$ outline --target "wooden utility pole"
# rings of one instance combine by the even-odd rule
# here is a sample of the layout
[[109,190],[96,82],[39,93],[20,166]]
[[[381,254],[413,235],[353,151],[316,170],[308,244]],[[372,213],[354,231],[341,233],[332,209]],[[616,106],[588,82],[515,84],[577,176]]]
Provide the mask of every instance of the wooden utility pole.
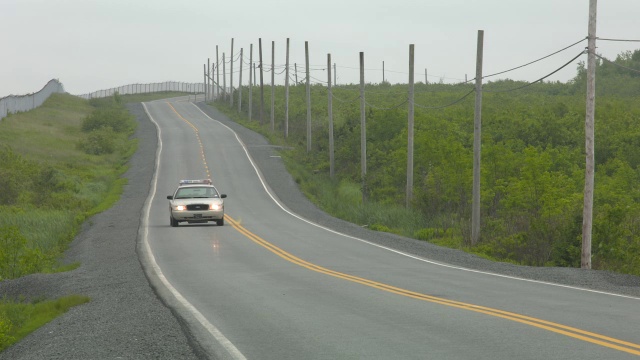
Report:
[[284,134],[284,138],[287,139],[288,137],[288,131],[289,109],[289,76],[290,78],[289,71],[289,60],[290,40],[288,37],[286,40],[286,53],[285,76],[285,105]]
[[218,98],[220,94],[220,89],[219,68],[220,70],[219,64],[218,47],[216,44],[216,67],[215,65],[216,71],[216,88],[219,90],[216,92],[217,96]]
[[312,142],[311,119],[311,105],[310,84],[310,80],[309,57],[309,52],[308,41],[305,41],[305,58],[306,80],[306,95],[307,117],[307,154],[311,151]]
[[365,90],[364,67],[364,52],[360,52],[360,100],[361,122],[361,169],[362,191],[362,198],[363,204],[367,202],[366,165],[366,115]]
[[238,112],[241,112],[242,108],[242,85],[243,55],[243,48],[241,48],[240,53],[240,59],[239,66],[240,64],[239,74],[238,103]]
[[252,118],[252,97],[253,81],[252,81],[255,76],[255,73],[253,73],[253,78],[252,76],[253,58],[252,60],[253,48],[253,44],[250,44],[250,53],[249,74],[249,96],[248,117],[251,122]]
[[591,269],[592,226],[594,187],[595,161],[594,149],[595,145],[594,120],[595,116],[595,100],[596,40],[597,0],[590,0],[589,5],[588,38],[587,83],[586,108],[585,129],[585,151],[586,155],[585,178],[582,238],[581,268],[586,269]]
[[477,244],[480,238],[480,184],[481,144],[481,121],[482,99],[482,78],[483,56],[483,44],[484,30],[478,30],[477,41],[476,81],[475,88],[476,93],[474,119],[474,147],[473,170],[472,208],[472,218],[471,245]]
[[295,84],[297,87],[298,83],[298,78],[297,63],[294,63],[294,68],[295,80]]
[[231,45],[230,66],[230,106],[233,106],[234,101],[233,96],[233,74],[234,54],[234,40],[232,37],[231,41]]
[[337,86],[337,78],[336,63],[334,63],[333,66],[334,85]]
[[225,54],[224,51],[222,55],[223,71],[223,101],[226,101],[227,99],[226,77],[226,63]]
[[274,67],[275,59],[275,41],[272,41],[272,46],[271,79],[271,112],[270,116],[271,126],[272,133],[275,129],[275,111],[274,107],[275,103],[275,65]]
[[413,180],[414,150],[414,44],[410,44],[409,49],[409,83],[408,106],[408,132],[407,163],[407,173],[406,196],[406,208],[410,209],[413,199]]
[[329,132],[329,148],[330,170],[330,178],[334,180],[334,145],[333,122],[332,98],[331,59],[331,54],[327,54],[327,65],[328,87],[328,110]]
[[[204,69],[203,78],[204,82],[203,84],[205,97],[205,101],[206,103],[207,89],[207,64],[203,64]],[[195,100],[194,101],[195,103]]]
[[210,83],[211,85],[210,77],[211,67],[210,58],[208,58],[206,71],[205,72],[206,76],[205,85],[205,102],[209,101],[211,96],[211,88]]
[[260,124],[264,124],[264,89],[263,72],[263,68],[264,62],[263,64],[262,49],[262,42],[260,37],[259,39],[259,56],[260,66],[259,64],[260,70],[260,95],[261,99],[260,114]]
[[386,62],[382,61],[382,81],[384,84],[385,80],[385,63]]
[[425,70],[425,85],[428,84],[427,69],[426,67]]

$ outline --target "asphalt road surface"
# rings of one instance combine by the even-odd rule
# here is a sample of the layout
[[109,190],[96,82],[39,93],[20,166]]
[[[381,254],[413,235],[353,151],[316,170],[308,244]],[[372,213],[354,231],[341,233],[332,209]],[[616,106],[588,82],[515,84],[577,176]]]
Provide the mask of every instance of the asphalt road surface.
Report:
[[[159,137],[156,170],[147,204],[143,211],[141,242],[143,260],[149,276],[167,303],[186,320],[198,343],[211,357],[237,359],[402,359],[614,359],[637,358],[640,354],[640,299],[636,297],[532,281],[442,264],[428,255],[397,250],[362,236],[353,236],[325,227],[320,219],[299,216],[284,204],[285,192],[275,193],[267,183],[261,170],[282,167],[282,161],[268,144],[245,145],[231,128],[207,115],[197,106],[182,98],[144,104],[150,118],[157,126]],[[176,228],[169,227],[168,201],[165,197],[173,192],[180,179],[197,179],[210,177],[219,191],[229,196],[225,201],[226,225],[182,224]],[[252,157],[261,157],[259,169]]]

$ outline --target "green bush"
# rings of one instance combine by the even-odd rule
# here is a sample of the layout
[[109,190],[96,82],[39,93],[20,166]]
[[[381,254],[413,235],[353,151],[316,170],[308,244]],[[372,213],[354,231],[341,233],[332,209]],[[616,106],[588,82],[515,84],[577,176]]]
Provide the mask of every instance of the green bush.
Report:
[[90,132],[106,128],[111,128],[114,132],[121,133],[125,133],[131,131],[133,128],[134,124],[131,116],[126,109],[110,106],[106,107],[98,108],[83,121],[81,129],[85,132]]
[[88,154],[93,155],[97,155],[110,154],[114,152],[116,146],[114,129],[110,127],[105,126],[91,131],[90,131],[88,135],[78,143],[78,148]]

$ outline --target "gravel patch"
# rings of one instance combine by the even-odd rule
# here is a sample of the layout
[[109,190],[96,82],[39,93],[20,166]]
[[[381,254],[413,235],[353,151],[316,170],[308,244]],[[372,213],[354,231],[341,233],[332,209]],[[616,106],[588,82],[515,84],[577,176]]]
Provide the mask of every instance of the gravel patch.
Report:
[[[138,118],[139,126],[135,136],[139,139],[139,148],[132,158],[129,170],[124,176],[129,180],[121,199],[114,207],[88,220],[65,254],[65,262],[81,261],[81,266],[74,271],[57,274],[36,274],[0,282],[0,295],[12,299],[55,298],[72,294],[86,295],[92,299],[90,303],[77,307],[34,332],[19,343],[0,353],[0,359],[96,359],[113,358],[136,359],[197,359],[206,357],[205,352],[195,340],[182,318],[166,305],[146,277],[137,252],[140,217],[149,191],[154,169],[157,140],[155,127],[148,119],[141,104],[129,104],[129,110]],[[568,268],[539,268],[492,262],[461,251],[440,247],[426,242],[374,231],[331,217],[317,208],[303,195],[277,155],[277,148],[270,145],[264,137],[239,125],[214,108],[201,103],[197,104],[205,113],[236,131],[246,146],[268,184],[280,201],[292,211],[323,226],[385,246],[434,261],[481,271],[626,295],[640,297],[640,277],[603,271]]]

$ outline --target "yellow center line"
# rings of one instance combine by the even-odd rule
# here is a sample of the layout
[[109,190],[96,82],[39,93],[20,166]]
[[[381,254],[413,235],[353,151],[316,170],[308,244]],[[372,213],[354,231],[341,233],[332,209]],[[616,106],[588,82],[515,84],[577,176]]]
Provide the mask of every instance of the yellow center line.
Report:
[[227,214],[225,217],[232,227],[251,240],[284,259],[290,262],[313,271],[360,284],[403,296],[484,314],[509,320],[532,326],[598,345],[636,355],[640,355],[640,345],[560,324],[515,313],[487,307],[437,297],[416,292],[367,279],[343,273],[325,268],[306,261],[291,254],[263,239],[248,230]]
[[167,100],[166,103],[180,119],[187,123],[194,131],[200,148],[201,156],[203,161],[206,174],[207,178],[213,182],[212,176],[211,176],[206,159],[203,145],[200,137],[198,128],[186,119],[180,114],[178,112]]
[[[306,261],[291,254],[263,239],[246,229],[226,213],[225,218],[232,226],[236,230],[251,240],[284,259],[290,262],[313,271],[349,281],[392,293],[416,299],[484,314],[513,321],[542,329],[605,347],[640,356],[640,344],[633,343],[599,334],[536,318],[497,309],[447,299],[420,293],[378,282],[328,269]],[[211,179],[198,129],[190,122],[178,113],[176,109],[168,102],[166,102],[177,116],[192,127],[196,135],[201,151],[203,162],[209,179]]]

